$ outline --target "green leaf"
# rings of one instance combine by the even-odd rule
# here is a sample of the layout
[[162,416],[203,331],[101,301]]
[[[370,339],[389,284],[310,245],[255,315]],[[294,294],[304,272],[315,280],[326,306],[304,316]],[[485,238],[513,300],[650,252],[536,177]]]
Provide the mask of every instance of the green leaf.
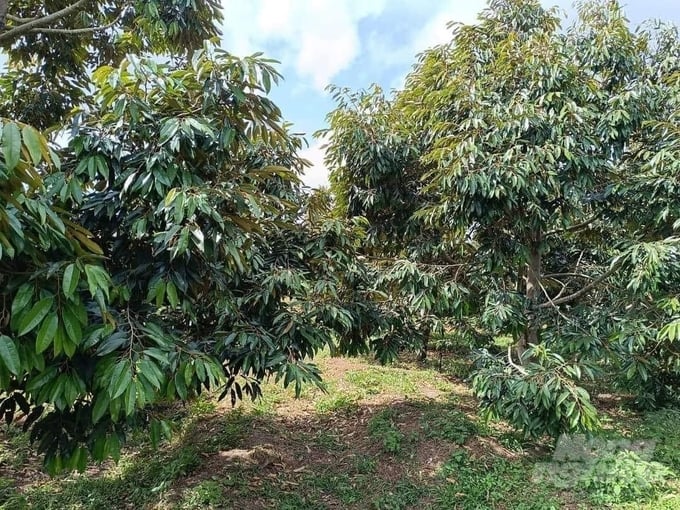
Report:
[[42,158],[44,140],[38,131],[31,126],[25,125],[22,130],[22,135],[24,144],[28,150],[34,165],[38,165]]
[[13,374],[17,376],[21,373],[21,366],[19,354],[13,339],[3,335],[0,338],[0,356],[6,368]]
[[179,302],[177,291],[176,287],[172,281],[168,281],[166,287],[166,295],[168,300],[170,304],[173,308],[178,306]]
[[37,327],[50,310],[54,301],[54,297],[49,297],[41,300],[34,304],[30,311],[23,317],[19,326],[19,336],[23,336],[32,330]]
[[36,343],[36,353],[41,353],[47,349],[51,344],[55,336],[58,326],[58,317],[55,313],[45,318],[37,334]]
[[160,138],[159,142],[161,146],[162,145],[168,142],[176,133],[180,125],[179,121],[175,118],[170,118],[163,122],[160,132]]
[[21,134],[16,123],[8,122],[3,126],[2,150],[5,161],[6,171],[11,171],[16,167],[20,159],[21,145]]
[[102,417],[103,417],[109,406],[110,400],[105,393],[99,393],[95,398],[93,407],[92,408],[92,420],[95,425]]
[[129,361],[120,361],[114,367],[108,387],[108,392],[112,401],[121,395],[126,391],[132,380]]
[[130,416],[134,413],[136,400],[137,399],[136,392],[136,384],[130,384],[127,389],[125,393],[125,415]]
[[81,325],[79,321],[75,315],[68,309],[64,309],[62,315],[62,319],[64,324],[64,328],[68,337],[75,345],[79,345],[82,340],[82,330]]
[[12,303],[12,311],[11,309],[12,316],[16,316],[30,303],[33,293],[33,284],[27,283],[20,287]]
[[73,296],[78,285],[80,277],[80,271],[74,263],[70,263],[66,268],[64,272],[62,283],[62,289],[65,296],[69,297]]
[[102,267],[88,264],[85,267],[85,271],[88,283],[89,290],[92,296],[95,297],[98,287],[103,292],[108,300],[109,294],[109,287],[110,279],[108,274]]

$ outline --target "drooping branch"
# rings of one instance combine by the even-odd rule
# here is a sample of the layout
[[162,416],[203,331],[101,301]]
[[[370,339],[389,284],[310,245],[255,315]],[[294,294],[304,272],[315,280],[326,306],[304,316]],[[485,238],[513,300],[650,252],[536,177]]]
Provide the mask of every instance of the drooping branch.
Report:
[[528,371],[521,366],[520,366],[515,363],[514,362],[512,358],[512,347],[510,344],[508,347],[507,356],[508,364],[522,375],[525,376],[529,376]]
[[555,299],[545,303],[538,305],[538,308],[547,308],[553,306],[567,303],[576,299],[583,295],[593,288],[598,285],[614,273],[615,273],[618,268],[619,264],[615,263],[611,268],[577,291],[571,294],[558,299]]
[[[28,21],[10,29],[0,35],[0,44],[17,38],[28,33],[35,32],[44,31],[46,27],[55,22],[66,17],[84,7],[88,0],[77,0],[76,2],[60,10],[48,15]],[[0,0],[0,8],[4,7],[6,12],[8,0]]]

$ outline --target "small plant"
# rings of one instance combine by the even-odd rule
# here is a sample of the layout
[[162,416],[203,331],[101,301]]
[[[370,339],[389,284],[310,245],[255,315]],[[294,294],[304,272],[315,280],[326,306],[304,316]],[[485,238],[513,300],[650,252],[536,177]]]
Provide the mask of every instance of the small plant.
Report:
[[353,371],[346,374],[347,381],[356,386],[368,395],[375,395],[386,392],[392,392],[407,395],[413,395],[418,393],[418,389],[422,374],[408,370],[394,369],[390,369],[383,367],[373,367],[359,371]]
[[28,505],[24,497],[19,493],[10,479],[0,477],[0,508],[3,510],[17,510],[27,508]]
[[602,457],[594,462],[581,478],[581,484],[590,494],[594,502],[602,504],[630,502],[653,498],[659,492],[673,476],[672,471],[661,463],[643,460],[635,453],[631,451],[622,451]]
[[186,491],[183,503],[181,507],[183,510],[204,509],[219,508],[223,498],[223,488],[217,481],[207,480],[200,483],[194,487]]
[[214,413],[217,407],[214,400],[208,397],[204,394],[202,394],[192,401],[190,409],[190,415],[194,417],[199,417],[209,415]]
[[496,457],[492,458],[478,459],[471,457],[467,451],[462,449],[454,452],[448,461],[441,468],[439,474],[443,483],[436,489],[435,498],[437,503],[434,508],[459,509],[480,509],[511,508],[515,510],[556,510],[559,506],[545,486],[533,485],[530,481],[530,473],[526,465],[513,463],[505,459]]
[[668,466],[677,472],[680,472],[680,411],[675,409],[663,409],[647,414],[645,417],[641,427],[636,433],[639,437],[650,438],[656,442],[656,446],[653,459]]
[[356,473],[361,474],[371,474],[375,472],[377,467],[377,461],[370,457],[362,455],[357,457],[354,464],[355,469]]
[[338,434],[330,430],[320,430],[315,433],[311,442],[320,447],[328,451],[341,451],[347,448],[347,445],[343,442]]
[[315,410],[319,413],[323,414],[334,413],[343,413],[348,414],[354,412],[358,406],[357,402],[361,399],[358,395],[338,394],[336,395],[329,396],[318,401],[315,405]]
[[442,412],[433,412],[425,414],[421,422],[421,426],[427,437],[443,439],[454,443],[460,445],[464,444],[468,438],[478,432],[478,427],[463,413],[455,409]]
[[382,411],[372,418],[368,425],[368,431],[371,437],[382,440],[383,449],[387,452],[394,454],[399,453],[402,449],[402,447],[405,436],[398,428],[394,420],[396,413],[393,409],[387,409]]
[[344,473],[323,472],[319,473],[317,472],[308,478],[307,484],[327,494],[331,494],[338,498],[343,504],[348,505],[356,503],[363,498],[362,485],[358,483],[348,475]]
[[379,496],[372,501],[372,508],[375,510],[402,510],[416,507],[424,492],[423,487],[407,482],[400,482],[393,489],[386,493]]

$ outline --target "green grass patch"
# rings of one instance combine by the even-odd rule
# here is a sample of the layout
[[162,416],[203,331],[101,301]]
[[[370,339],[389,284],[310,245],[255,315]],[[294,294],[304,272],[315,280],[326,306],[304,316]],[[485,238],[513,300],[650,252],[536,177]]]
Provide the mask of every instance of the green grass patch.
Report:
[[385,452],[392,454],[396,454],[401,452],[406,438],[405,434],[401,432],[395,421],[397,413],[394,409],[387,408],[372,417],[368,424],[368,432],[373,439],[380,441]]
[[421,427],[427,437],[441,439],[460,445],[464,444],[470,437],[479,433],[479,429],[478,425],[459,410],[455,409],[430,408],[426,408],[421,417]]
[[[534,467],[553,458],[546,441],[528,442],[501,422],[486,422],[473,415],[470,395],[463,386],[450,383],[445,376],[416,363],[382,367],[359,361],[332,366],[333,358],[321,359],[337,376],[327,381],[328,394],[309,386],[295,402],[292,390],[266,383],[264,398],[254,403],[247,402],[234,409],[225,408],[206,395],[186,406],[169,408],[167,418],[175,423],[178,436],[153,450],[143,433],[134,433],[118,465],[108,464],[97,470],[49,479],[38,477],[33,483],[20,479],[27,465],[38,466],[26,436],[17,429],[7,428],[0,444],[0,510],[134,508],[184,510],[221,508],[311,510],[346,508],[352,510],[394,510],[424,508],[435,510],[478,509],[548,510],[558,508],[633,510],[676,510],[680,508],[680,411],[662,410],[644,415],[616,413],[601,436],[614,441],[644,439],[657,442],[655,456],[638,459],[615,450],[578,483],[565,488],[532,481]],[[262,447],[272,454],[253,460],[222,460],[224,453],[234,449],[250,451]]]
[[533,485],[530,478],[532,468],[521,462],[512,462],[503,458],[471,459],[465,450],[458,450],[442,467],[439,474],[441,483],[435,490],[435,499],[437,508],[456,509],[465,510],[469,509],[490,510],[501,508],[511,508],[515,510],[548,510],[561,508],[561,503],[550,491],[549,487]]

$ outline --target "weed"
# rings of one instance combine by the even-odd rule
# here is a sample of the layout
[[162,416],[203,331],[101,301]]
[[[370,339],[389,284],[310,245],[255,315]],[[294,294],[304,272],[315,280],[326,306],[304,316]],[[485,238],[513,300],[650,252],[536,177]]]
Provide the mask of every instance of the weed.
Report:
[[354,461],[354,468],[357,474],[372,474],[376,471],[377,467],[377,461],[373,458],[364,455],[356,457]]
[[399,429],[395,422],[396,411],[388,408],[380,412],[370,419],[368,426],[368,431],[370,436],[381,441],[384,450],[388,453],[395,454],[401,452],[405,436]]
[[359,502],[363,497],[363,481],[361,478],[355,479],[350,478],[348,474],[342,473],[324,472],[322,473],[316,473],[308,477],[307,482],[310,486],[320,490],[327,494],[331,494],[338,498],[343,504],[347,505]]
[[593,501],[598,504],[628,502],[646,500],[651,499],[658,495],[672,476],[672,471],[661,463],[645,461],[632,451],[621,451],[603,457],[592,463],[588,470],[581,476],[581,484],[590,494]]
[[0,465],[5,466],[9,465],[15,468],[19,468],[27,462],[31,452],[31,447],[28,434],[23,433],[20,428],[9,425],[3,432],[3,437],[4,441],[0,442]]
[[191,402],[191,406],[189,412],[192,417],[200,417],[209,415],[214,413],[217,407],[214,400],[208,396],[204,393]]
[[312,437],[310,442],[327,451],[340,451],[344,450],[348,447],[340,438],[337,433],[332,432],[329,430],[318,430]]
[[427,437],[443,439],[454,443],[460,445],[464,444],[469,437],[478,433],[478,427],[465,414],[458,410],[431,410],[425,413],[421,419],[421,426]]
[[306,495],[295,493],[281,493],[276,495],[276,501],[277,499],[276,508],[279,510],[326,510],[326,507],[320,503],[312,500]]
[[4,510],[19,510],[27,507],[27,503],[25,499],[15,488],[12,480],[0,477],[0,508]]
[[663,463],[680,475],[680,410],[670,409],[664,409],[646,414],[641,425],[634,435],[643,439],[653,439],[656,443],[656,447],[654,455],[654,460]]
[[415,507],[426,491],[423,486],[414,484],[410,482],[400,482],[390,491],[382,494],[372,501],[372,508],[376,510],[401,510]]
[[358,409],[358,401],[362,398],[356,394],[341,394],[333,394],[319,400],[315,405],[315,409],[318,413],[325,414],[350,414],[354,412]]
[[184,497],[180,507],[184,510],[203,509],[210,509],[219,507],[223,500],[223,487],[217,481],[207,480],[200,483],[194,487],[185,491]]
[[390,392],[406,395],[413,395],[418,392],[419,378],[416,372],[412,371],[379,367],[371,367],[363,370],[348,372],[345,376],[348,381],[370,395]]
[[[204,452],[212,452],[230,449],[236,447],[247,433],[247,427],[253,423],[253,417],[244,413],[241,409],[236,409],[229,412],[224,418],[213,420],[214,426],[208,427],[209,430],[201,432],[198,439],[203,442],[202,447]],[[197,431],[193,435],[199,435]]]
[[512,463],[503,458],[483,459],[472,459],[465,450],[458,450],[442,467],[439,474],[443,482],[435,489],[437,508],[466,510],[471,509],[494,509],[512,503],[513,510],[548,510],[560,508],[559,503],[551,496],[546,487],[532,486],[530,479],[530,469],[519,463]]

